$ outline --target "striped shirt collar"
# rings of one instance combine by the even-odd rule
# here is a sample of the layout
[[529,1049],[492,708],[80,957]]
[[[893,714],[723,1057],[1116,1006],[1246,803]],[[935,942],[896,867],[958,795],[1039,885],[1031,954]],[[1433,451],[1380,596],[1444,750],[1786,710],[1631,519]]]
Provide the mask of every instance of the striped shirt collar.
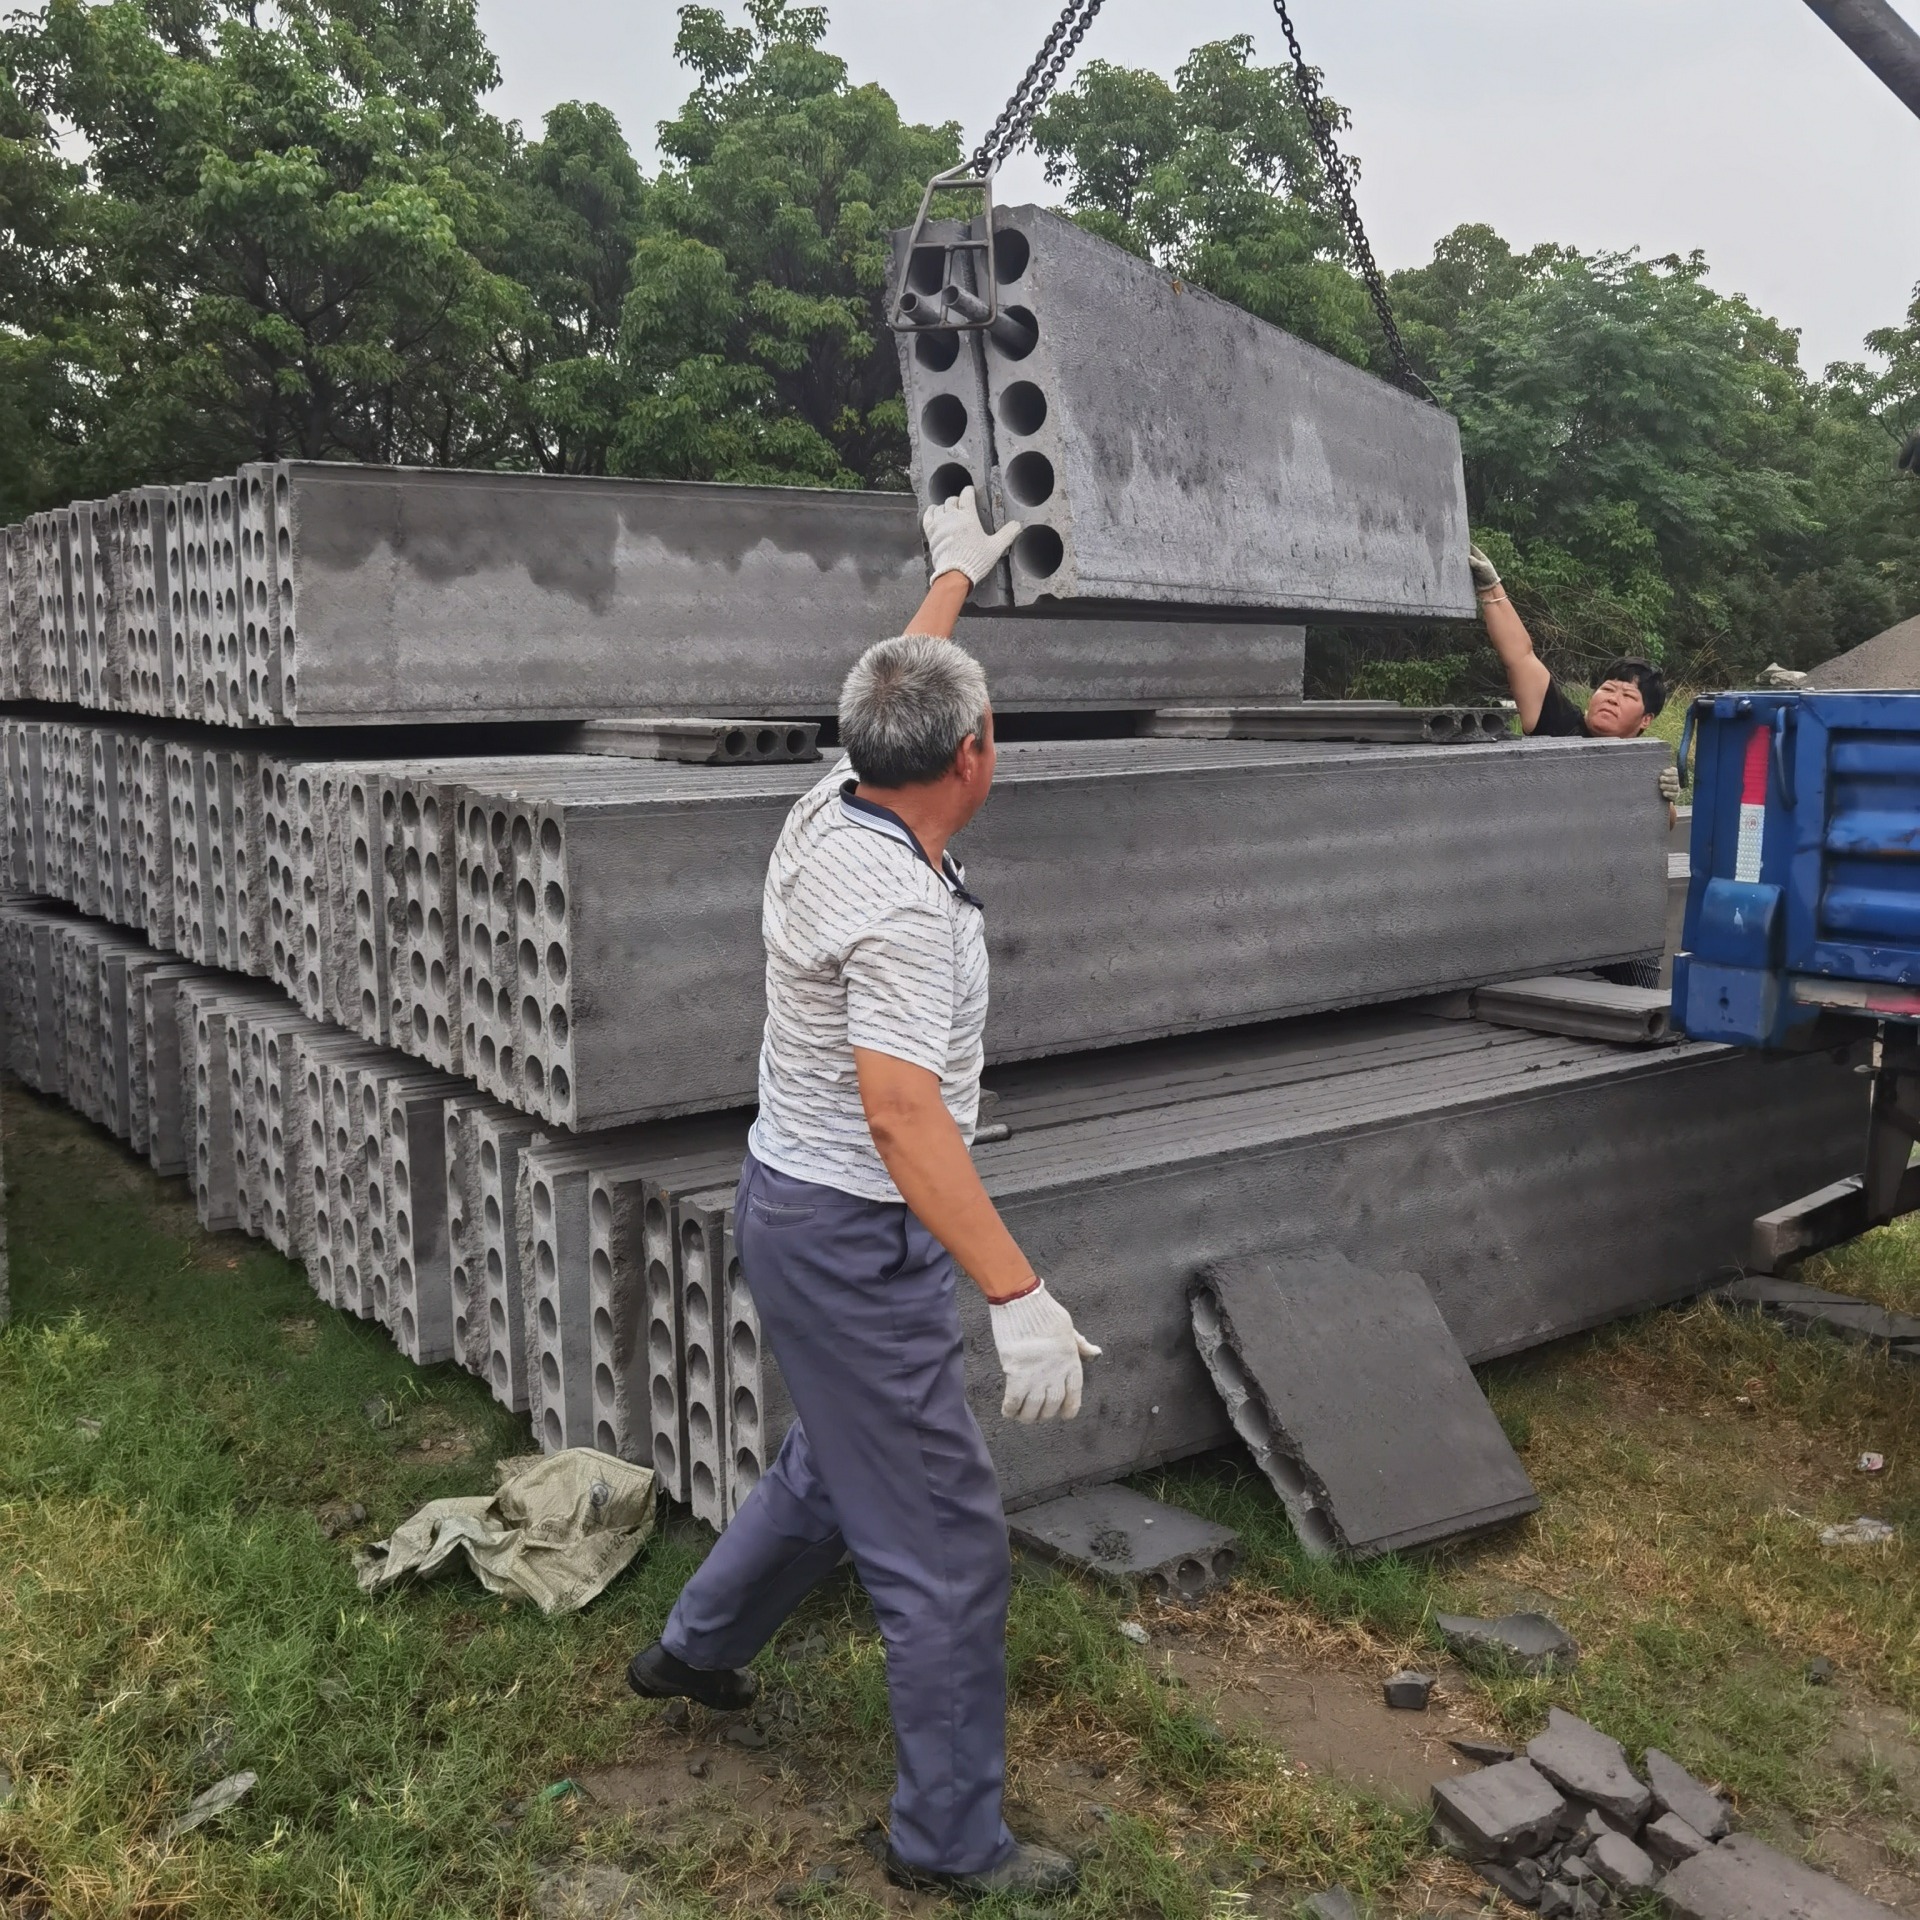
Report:
[[953,859],[950,850],[943,850],[942,861],[937,867],[926,853],[917,836],[904,820],[891,810],[856,795],[857,779],[848,779],[841,785],[841,816],[850,824],[885,835],[909,847],[919,860],[937,874],[951,895],[984,913],[984,903],[966,888],[963,867]]

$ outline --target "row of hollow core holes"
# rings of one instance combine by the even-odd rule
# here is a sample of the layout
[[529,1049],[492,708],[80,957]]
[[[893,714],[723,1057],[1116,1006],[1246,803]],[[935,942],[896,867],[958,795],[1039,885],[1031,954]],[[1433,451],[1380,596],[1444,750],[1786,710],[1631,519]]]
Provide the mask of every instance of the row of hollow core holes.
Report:
[[[481,1023],[504,1028],[513,1015],[497,1011],[499,976],[510,969],[498,961],[498,946],[511,943],[511,932],[494,929],[490,909],[497,904],[504,914],[505,853],[510,831],[516,864],[532,855],[532,827],[525,815],[515,812],[510,830],[504,808],[468,808],[466,826],[470,855],[464,864],[469,900],[461,914],[462,980],[476,1017],[465,1022],[469,1044],[478,1055],[468,1068],[494,1077],[502,1087],[514,1073],[513,1045],[484,1030]],[[533,991],[524,991],[518,1019],[524,1045],[520,1070],[530,1097],[548,1099],[563,1113],[570,1099],[570,1077],[564,1064],[556,1060],[549,1073],[530,1042],[548,1031],[557,1052],[566,1049],[570,1036],[564,986],[568,963],[563,943],[551,941],[544,959],[544,974],[554,1004],[545,1016]],[[517,949],[518,976],[528,990],[542,979],[543,959],[535,940],[522,937]],[[516,882],[513,905],[521,925],[537,925],[533,881],[523,874]],[[545,883],[545,914],[550,925],[565,927],[566,893],[557,880]],[[544,858],[557,862],[561,851],[558,825],[549,819],[540,828]],[[499,871],[490,885],[484,858],[490,836]]]
[[[730,1401],[731,1483],[748,1491],[764,1471],[760,1448],[740,1437],[744,1428],[760,1439],[760,1406],[749,1380],[759,1381],[760,1352],[756,1329],[744,1316],[729,1314],[725,1332],[730,1351],[725,1390]],[[674,1378],[673,1333],[653,1305],[673,1285],[656,1257],[649,1278],[649,1367],[653,1449],[669,1483],[675,1478],[678,1385]],[[685,1345],[688,1369],[686,1413],[691,1447],[694,1412],[706,1412],[710,1424],[719,1405],[708,1360],[705,1402],[695,1400],[691,1370],[696,1344],[691,1328],[693,1287],[686,1292],[689,1327]],[[710,1304],[711,1278],[700,1291],[708,1349],[712,1346],[717,1323]],[[657,1236],[665,1212],[658,1201],[648,1201],[649,1225]],[[596,1312],[596,1331],[610,1344],[612,1332],[611,1314]],[[729,1247],[726,1259],[729,1295],[737,1282],[738,1260]],[[683,1240],[705,1239],[697,1222],[682,1223]],[[710,1432],[701,1438],[715,1457],[723,1457],[717,1437]],[[609,1452],[610,1425],[599,1422],[599,1444]],[[697,1259],[710,1277],[711,1263],[704,1249]],[[605,1385],[606,1404],[612,1403],[610,1370]],[[601,1395],[600,1367],[595,1374],[596,1399]],[[689,1462],[689,1477],[706,1463]],[[710,1486],[703,1491],[710,1499],[718,1491]],[[611,1286],[610,1267],[602,1284]],[[597,1323],[605,1315],[604,1333]]]
[[[1002,464],[1002,484],[1013,506],[1030,510],[1044,504],[1056,489],[1054,464],[1037,448],[1026,448]],[[1047,418],[1048,403],[1042,388],[1028,379],[1005,385],[994,407],[1000,425],[1016,439],[1036,435]],[[934,395],[921,410],[920,427],[927,444],[952,449],[965,437],[971,420],[962,396],[949,392]],[[1026,359],[1038,342],[1039,324],[1028,307],[1001,306],[999,323],[985,335],[988,349],[1010,363]],[[1061,537],[1052,526],[1028,524],[1014,545],[1014,562],[1037,580],[1053,576],[1065,555]],[[995,280],[1002,287],[1017,281],[1027,272],[1030,244],[1018,229],[1002,228],[995,233]],[[959,356],[961,335],[954,330],[928,329],[915,339],[915,355],[920,364],[935,375],[952,369]],[[947,251],[939,246],[917,249],[909,270],[910,283],[922,294],[936,294],[945,275]],[[954,497],[976,480],[964,464],[951,460],[932,471],[927,484],[930,500],[938,504]]]

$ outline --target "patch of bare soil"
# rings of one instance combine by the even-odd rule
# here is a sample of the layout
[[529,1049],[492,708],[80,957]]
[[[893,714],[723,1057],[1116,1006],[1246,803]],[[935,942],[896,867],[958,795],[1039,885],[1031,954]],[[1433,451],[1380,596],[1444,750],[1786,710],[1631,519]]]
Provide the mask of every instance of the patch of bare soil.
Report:
[[1472,1770],[1446,1743],[1448,1735],[1474,1736],[1479,1730],[1452,1707],[1467,1697],[1464,1686],[1449,1686],[1443,1663],[1429,1709],[1423,1712],[1387,1708],[1380,1687],[1386,1673],[1363,1673],[1337,1666],[1307,1663],[1296,1648],[1251,1652],[1242,1644],[1227,1650],[1191,1642],[1169,1646],[1163,1656],[1169,1668],[1228,1733],[1259,1738],[1315,1773],[1331,1776],[1404,1805],[1425,1806],[1432,1781]]
[[[741,1716],[712,1715],[693,1708],[678,1725],[679,1716],[655,1715],[645,1722],[618,1763],[574,1778],[596,1814],[626,1818],[638,1833],[657,1839],[687,1832],[704,1822],[754,1836],[752,1844],[734,1850],[739,1864],[707,1892],[739,1913],[772,1913],[813,1885],[864,1895],[889,1914],[920,1915],[943,1911],[946,1901],[891,1887],[862,1835],[884,1811],[884,1794],[870,1807],[819,1797],[830,1790],[784,1749],[781,1737]],[[547,1878],[541,1895],[540,1920],[620,1920],[640,1910],[643,1876],[605,1863],[560,1863]]]

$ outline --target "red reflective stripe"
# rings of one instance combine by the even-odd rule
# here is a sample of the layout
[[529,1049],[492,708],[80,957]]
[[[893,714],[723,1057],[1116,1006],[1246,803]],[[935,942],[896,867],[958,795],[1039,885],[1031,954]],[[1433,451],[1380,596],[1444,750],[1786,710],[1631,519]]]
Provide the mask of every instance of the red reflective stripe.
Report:
[[1771,735],[1766,727],[1757,727],[1750,736],[1746,746],[1742,774],[1741,801],[1742,805],[1765,805]]

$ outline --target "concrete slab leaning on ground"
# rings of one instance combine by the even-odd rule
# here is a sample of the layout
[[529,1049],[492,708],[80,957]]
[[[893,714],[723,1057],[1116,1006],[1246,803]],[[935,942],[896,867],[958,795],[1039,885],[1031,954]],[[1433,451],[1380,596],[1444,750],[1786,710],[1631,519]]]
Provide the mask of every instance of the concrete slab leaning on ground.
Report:
[[[948,497],[967,484],[1025,527],[1010,556],[1012,599],[1020,607],[1052,600],[1232,606],[1286,611],[1300,617],[1468,618],[1475,608],[1465,560],[1470,534],[1457,424],[1444,411],[1319,350],[1045,209],[1002,208],[995,231],[1002,326],[989,333],[932,332],[899,336],[917,496],[923,501]],[[909,278],[941,276],[947,251],[938,245],[906,264]]]
[[1278,1491],[1308,1552],[1369,1556],[1471,1534],[1537,1510],[1541,1502],[1419,1275],[1360,1267],[1332,1249],[1290,1258],[1267,1256],[1208,1264],[1194,1280],[1191,1301],[1196,1343],[1236,1430]]

